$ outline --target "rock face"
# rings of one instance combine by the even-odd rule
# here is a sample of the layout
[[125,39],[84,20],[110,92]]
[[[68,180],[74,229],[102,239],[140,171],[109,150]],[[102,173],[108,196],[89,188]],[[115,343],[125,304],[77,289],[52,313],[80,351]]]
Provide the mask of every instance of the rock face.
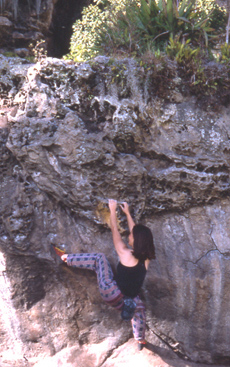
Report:
[[22,1],[14,0],[8,1],[2,0],[0,3],[0,50],[13,53],[21,57],[31,56],[33,54],[32,49],[39,43],[44,40],[42,47],[47,51],[50,56],[60,57],[69,52],[69,43],[72,32],[72,26],[75,21],[80,18],[83,6],[89,5],[91,0],[30,0]]
[[[109,218],[107,198],[129,201],[134,219],[150,226],[153,232],[157,258],[151,264],[142,295],[147,305],[148,337],[155,335],[154,344],[157,338],[188,359],[198,362],[229,364],[230,358],[229,336],[230,270],[229,208],[230,122],[230,105],[221,106],[214,112],[209,108],[204,108],[195,97],[183,94],[183,82],[174,75],[173,88],[169,88],[167,99],[160,98],[154,81],[132,60],[116,60],[100,57],[89,63],[77,65],[54,59],[46,59],[28,69],[27,78],[15,95],[7,117],[9,125],[1,129],[1,228],[0,246],[6,258],[6,271],[11,282],[13,304],[16,309],[19,322],[19,339],[23,341],[27,358],[32,364],[32,356],[41,356],[40,347],[46,355],[53,355],[76,344],[82,346],[81,352],[75,352],[78,364],[87,356],[93,366],[112,365],[106,360],[113,350],[131,337],[131,329],[122,323],[118,314],[103,304],[97,291],[95,275],[87,271],[75,270],[56,264],[50,253],[49,242],[66,244],[67,252],[105,252],[114,268],[117,260],[108,226]],[[117,212],[121,231],[125,238],[127,225],[121,212]],[[94,345],[100,345],[103,352],[93,353]]]
[[49,28],[51,24],[55,4],[58,0],[47,0],[49,1],[40,0],[21,2],[13,0],[11,1],[1,1],[0,33],[1,35],[0,47],[9,49],[10,48],[19,49],[29,47],[30,43],[35,43],[48,35]]

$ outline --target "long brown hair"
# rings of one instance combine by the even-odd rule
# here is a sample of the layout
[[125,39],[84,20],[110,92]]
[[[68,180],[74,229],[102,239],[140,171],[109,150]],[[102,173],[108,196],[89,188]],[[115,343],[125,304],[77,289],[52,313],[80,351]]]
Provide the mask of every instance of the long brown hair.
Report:
[[141,261],[143,261],[147,259],[152,260],[150,259],[155,259],[155,250],[152,233],[150,229],[144,225],[140,224],[136,224],[133,228],[132,232],[133,232],[134,241],[133,248],[134,248],[133,253],[134,256]]

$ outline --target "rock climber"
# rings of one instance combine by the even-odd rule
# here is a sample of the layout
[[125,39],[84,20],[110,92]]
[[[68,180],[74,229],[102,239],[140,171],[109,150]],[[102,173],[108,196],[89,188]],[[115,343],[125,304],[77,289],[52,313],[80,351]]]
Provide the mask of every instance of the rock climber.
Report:
[[109,262],[103,253],[86,253],[62,254],[56,246],[55,251],[68,266],[90,269],[96,272],[99,289],[102,299],[111,306],[121,311],[121,317],[125,320],[131,320],[133,334],[138,343],[138,349],[141,350],[146,343],[145,338],[145,325],[146,321],[145,310],[145,306],[139,295],[151,259],[155,259],[155,250],[151,230],[147,227],[141,224],[135,224],[129,210],[129,206],[125,201],[119,206],[126,216],[129,229],[128,247],[123,241],[118,229],[116,213],[117,207],[117,201],[110,198],[108,203],[110,211],[110,223],[114,246],[119,258],[116,275],[114,276]]

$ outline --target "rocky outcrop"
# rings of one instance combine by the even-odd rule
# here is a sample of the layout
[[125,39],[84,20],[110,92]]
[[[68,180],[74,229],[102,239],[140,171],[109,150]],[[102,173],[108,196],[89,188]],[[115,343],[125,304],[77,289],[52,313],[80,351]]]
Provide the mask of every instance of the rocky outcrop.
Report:
[[[108,66],[110,59],[100,58],[93,65],[83,64],[76,68],[74,64],[66,65],[62,60],[54,60],[51,65],[49,59],[28,70],[28,81],[14,100],[20,105],[16,116],[12,118],[13,124],[7,146],[21,162],[26,170],[42,190],[50,193],[77,213],[83,210],[87,218],[93,219],[98,204],[106,198],[114,196],[124,200],[129,198],[135,208],[135,215],[139,217],[144,213],[149,215],[168,210],[184,210],[197,205],[211,203],[216,199],[221,199],[229,195],[229,152],[230,148],[229,137],[229,109],[223,107],[220,113],[207,112],[198,107],[195,99],[181,99],[180,103],[168,102],[153,97],[148,103],[140,86],[141,80],[137,76],[142,70],[135,67],[135,63],[129,60],[118,63],[114,66]],[[122,67],[125,71],[123,85],[106,79],[113,68],[117,68],[118,77]],[[135,186],[131,183],[135,176]],[[85,195],[82,197],[83,186]]]
[[[96,288],[96,278],[92,273],[56,264],[50,253],[49,242],[65,243],[68,252],[101,251],[106,253],[114,268],[117,262],[108,225],[109,219],[107,201],[109,197],[129,201],[134,219],[149,225],[153,232],[157,256],[151,265],[142,296],[147,304],[148,339],[155,344],[164,343],[182,356],[193,361],[221,364],[229,362],[228,321],[230,254],[228,223],[230,219],[229,198],[229,105],[219,106],[218,111],[202,106],[194,96],[184,94],[183,82],[176,74],[167,87],[167,100],[158,94],[156,83],[145,70],[132,60],[116,60],[100,57],[91,62],[77,65],[56,59],[45,59],[28,69],[27,78],[14,95],[12,110],[7,114],[9,125],[1,130],[2,136],[1,230],[0,245],[6,257],[6,270],[11,282],[14,306],[18,313],[20,335],[27,358],[32,364],[32,354],[39,355],[39,347],[47,354],[65,355],[66,347],[81,346],[81,352],[70,349],[79,362],[88,356],[94,366],[113,366],[108,358],[116,348],[131,338],[131,329],[122,323],[118,314],[102,303]],[[118,212],[121,233],[125,237],[127,227],[122,213]],[[94,345],[101,346],[103,352],[93,355]]]
[[0,47],[7,50],[11,50],[15,53],[22,53],[24,49],[24,57],[29,55],[28,49],[32,43],[34,46],[38,40],[46,39],[52,20],[54,6],[57,0],[51,0],[45,1],[37,0],[35,1],[29,1],[25,2],[11,1],[7,2],[3,1],[1,3],[0,32],[1,36]]
[[75,21],[80,18],[83,6],[89,5],[91,0],[81,0],[76,2],[75,0],[33,0],[21,1],[15,0],[7,1],[0,1],[0,53],[12,54],[21,57],[29,57],[36,55],[42,47],[43,53],[47,51],[50,56],[60,57],[69,52],[69,44],[72,31],[72,26]]

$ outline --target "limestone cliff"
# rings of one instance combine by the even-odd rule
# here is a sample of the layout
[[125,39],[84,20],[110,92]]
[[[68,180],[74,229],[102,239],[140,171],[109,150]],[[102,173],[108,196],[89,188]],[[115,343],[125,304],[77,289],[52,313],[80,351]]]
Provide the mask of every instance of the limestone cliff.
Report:
[[1,0],[0,5],[0,51],[15,54],[21,57],[29,56],[33,56],[33,48],[43,40],[42,48],[46,49],[49,55],[60,57],[69,52],[69,44],[72,31],[72,26],[75,21],[81,17],[81,13],[83,6],[88,6],[92,0],[27,0],[23,1],[13,0]]
[[[130,59],[120,60],[99,57],[92,62],[77,65],[56,59],[45,59],[35,65],[23,64],[24,76],[13,89],[5,83],[6,96],[11,89],[11,100],[8,113],[3,111],[2,116],[8,122],[1,130],[1,198],[0,247],[6,258],[6,272],[11,282],[13,302],[20,325],[18,338],[22,341],[28,361],[32,362],[32,355],[50,354],[63,353],[67,347],[81,346],[75,354],[77,366],[87,357],[89,366],[113,366],[108,358],[116,348],[131,338],[131,328],[122,322],[118,313],[103,304],[97,291],[95,275],[86,271],[70,269],[55,262],[50,253],[49,242],[65,243],[67,252],[103,251],[115,267],[117,261],[108,224],[107,198],[129,201],[134,219],[148,225],[153,231],[157,258],[151,264],[142,295],[147,305],[148,338],[155,342],[161,340],[182,356],[192,361],[221,364],[230,362],[229,332],[230,272],[229,258],[230,253],[229,224],[230,220],[229,193],[230,110],[228,104],[222,105],[214,112],[208,105],[202,106],[197,98],[183,91],[183,81],[175,75],[172,82],[173,88],[167,87],[167,99],[157,93],[159,87],[136,62]],[[122,213],[118,212],[120,227],[124,240],[127,228]],[[100,345],[101,353],[94,354],[95,345]],[[5,75],[12,73],[9,69]]]

